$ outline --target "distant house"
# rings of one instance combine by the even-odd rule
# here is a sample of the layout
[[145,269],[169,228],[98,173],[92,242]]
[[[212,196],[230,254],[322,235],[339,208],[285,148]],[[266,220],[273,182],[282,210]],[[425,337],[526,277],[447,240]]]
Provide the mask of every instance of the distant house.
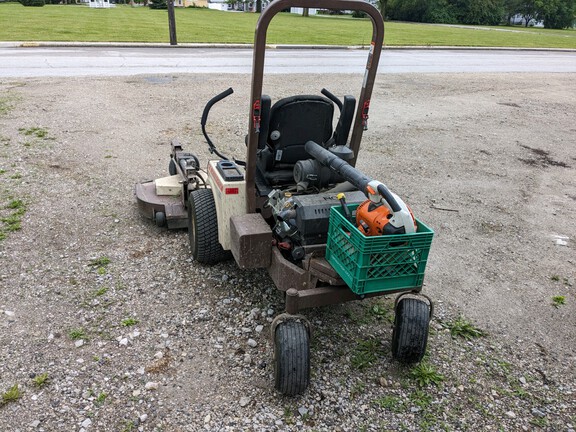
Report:
[[[290,9],[290,13],[302,15],[303,13],[303,8],[299,7],[291,7]],[[314,8],[309,8],[308,11],[309,15],[314,15],[318,14],[318,10],[320,9]]]
[[192,7],[190,6],[199,7],[208,7],[208,0],[174,0],[174,6],[177,7]]
[[111,4],[109,0],[89,0],[89,7],[92,8],[106,8],[115,7],[115,4]]
[[510,18],[510,24],[513,25],[521,25],[525,27],[544,27],[544,25],[543,21],[538,21],[534,19],[530,19],[527,26],[526,25],[526,20],[523,15],[519,14],[516,14]]

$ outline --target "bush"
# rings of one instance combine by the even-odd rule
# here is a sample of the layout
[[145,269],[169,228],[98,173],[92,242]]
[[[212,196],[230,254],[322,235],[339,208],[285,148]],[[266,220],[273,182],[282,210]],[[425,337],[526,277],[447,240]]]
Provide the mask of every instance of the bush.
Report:
[[42,7],[45,5],[45,0],[20,0],[20,2],[23,6]]
[[166,0],[151,0],[151,2],[148,6],[152,9],[167,9],[167,4]]

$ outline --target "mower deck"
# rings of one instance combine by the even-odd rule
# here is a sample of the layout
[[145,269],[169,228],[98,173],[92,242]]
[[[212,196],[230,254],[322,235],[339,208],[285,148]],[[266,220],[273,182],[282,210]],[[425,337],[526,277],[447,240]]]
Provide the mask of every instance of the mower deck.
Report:
[[[157,195],[155,182],[152,181],[136,184],[135,192],[139,210],[143,216],[154,221],[160,226],[166,226],[171,229],[187,228],[187,212],[179,196],[164,195],[164,196]],[[164,214],[164,219],[158,216],[159,214]],[[162,223],[163,219],[165,223]]]

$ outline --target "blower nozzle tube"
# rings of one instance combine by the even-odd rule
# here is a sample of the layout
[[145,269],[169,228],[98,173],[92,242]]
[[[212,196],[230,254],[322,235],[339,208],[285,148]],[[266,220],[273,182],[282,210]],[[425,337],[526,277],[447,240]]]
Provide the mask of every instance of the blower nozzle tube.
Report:
[[[322,164],[329,167],[348,181],[359,190],[367,194],[368,192],[367,188],[369,183],[373,180],[340,158],[313,141],[308,141],[305,145],[305,150],[312,156]],[[386,200],[394,212],[400,211],[401,207],[389,191],[384,185],[379,185],[383,187],[378,187],[378,191],[382,197]]]

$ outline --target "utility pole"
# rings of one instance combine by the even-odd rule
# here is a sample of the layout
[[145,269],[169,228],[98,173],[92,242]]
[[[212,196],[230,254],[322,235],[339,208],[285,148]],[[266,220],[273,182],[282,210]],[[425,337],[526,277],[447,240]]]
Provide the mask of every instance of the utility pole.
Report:
[[177,45],[176,30],[176,26],[174,10],[174,0],[168,0],[167,5],[169,24],[170,45]]

